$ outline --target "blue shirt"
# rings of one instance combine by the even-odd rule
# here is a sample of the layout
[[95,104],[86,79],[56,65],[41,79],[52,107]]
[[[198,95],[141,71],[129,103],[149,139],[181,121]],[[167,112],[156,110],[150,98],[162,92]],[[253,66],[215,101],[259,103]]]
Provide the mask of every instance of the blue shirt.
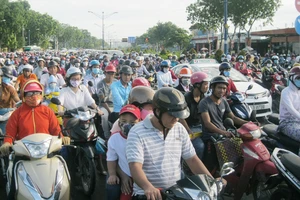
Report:
[[120,80],[117,81],[112,83],[110,87],[111,89],[113,105],[113,112],[120,112],[121,109],[124,105],[128,99],[131,88],[132,88],[131,83],[128,83],[127,87],[125,88],[122,84]]

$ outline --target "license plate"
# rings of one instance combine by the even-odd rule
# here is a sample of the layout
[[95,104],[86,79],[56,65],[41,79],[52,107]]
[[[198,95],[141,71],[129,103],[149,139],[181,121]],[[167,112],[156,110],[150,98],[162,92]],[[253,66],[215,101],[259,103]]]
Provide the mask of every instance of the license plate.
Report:
[[251,108],[254,110],[260,110],[265,109],[265,105],[261,104],[263,105],[251,105]]

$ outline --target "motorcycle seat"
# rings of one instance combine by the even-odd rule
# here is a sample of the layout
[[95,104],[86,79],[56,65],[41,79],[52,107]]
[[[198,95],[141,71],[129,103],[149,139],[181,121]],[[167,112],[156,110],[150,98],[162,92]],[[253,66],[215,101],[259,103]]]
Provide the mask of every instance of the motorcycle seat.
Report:
[[272,114],[268,116],[268,120],[273,123],[277,125],[279,125],[279,114],[275,113],[272,113]]
[[296,141],[291,138],[280,132],[277,133],[279,134],[277,134],[279,138],[280,143],[281,143],[290,150],[294,152],[297,152],[297,154],[300,146],[300,142]]
[[283,154],[280,159],[282,163],[298,180],[300,180],[300,157],[292,153],[285,153],[287,154]]
[[277,130],[278,126],[274,124],[267,124],[263,126],[263,131],[271,138],[277,140],[279,140],[278,133],[277,135]]

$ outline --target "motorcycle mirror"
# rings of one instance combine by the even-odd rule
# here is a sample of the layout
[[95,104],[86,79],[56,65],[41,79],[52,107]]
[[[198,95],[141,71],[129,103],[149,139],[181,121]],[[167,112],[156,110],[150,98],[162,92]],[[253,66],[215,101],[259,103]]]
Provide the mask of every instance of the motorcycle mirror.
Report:
[[50,102],[51,100],[51,104],[52,103],[56,105],[61,105],[61,103],[59,99],[55,98],[51,98]]
[[93,82],[92,81],[88,81],[88,85],[91,87],[93,87]]
[[247,90],[251,90],[253,88],[253,84],[250,84],[247,89]]

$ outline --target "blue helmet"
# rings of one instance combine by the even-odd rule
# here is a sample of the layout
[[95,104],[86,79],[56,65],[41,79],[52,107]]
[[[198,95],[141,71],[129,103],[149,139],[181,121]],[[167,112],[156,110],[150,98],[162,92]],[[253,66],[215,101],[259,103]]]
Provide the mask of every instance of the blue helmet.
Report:
[[161,62],[160,66],[163,67],[169,67],[169,62],[165,60]]
[[100,65],[99,61],[97,60],[93,60],[90,62],[90,66],[96,65]]

